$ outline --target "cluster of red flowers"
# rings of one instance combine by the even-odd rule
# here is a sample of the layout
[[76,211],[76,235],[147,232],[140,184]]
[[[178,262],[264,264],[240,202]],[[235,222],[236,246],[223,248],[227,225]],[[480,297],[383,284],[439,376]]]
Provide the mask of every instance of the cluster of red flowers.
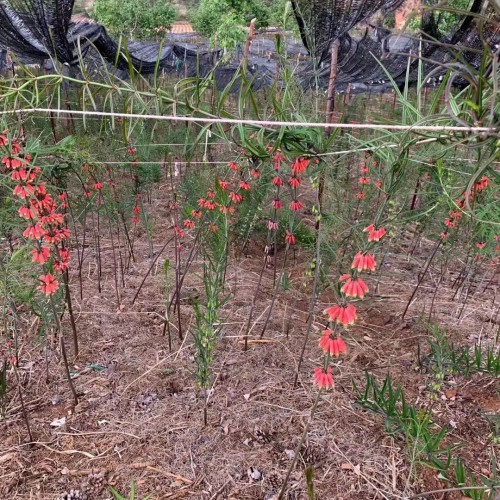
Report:
[[[345,354],[347,349],[345,342],[340,335],[339,329],[348,327],[354,324],[357,319],[357,310],[353,304],[348,303],[348,299],[355,298],[363,299],[369,290],[363,279],[359,277],[359,273],[376,270],[376,260],[368,251],[363,252],[359,251],[354,257],[351,268],[351,272],[340,277],[340,282],[344,284],[340,287],[341,297],[340,302],[324,310],[324,314],[328,316],[328,325],[320,339],[319,344],[325,355],[325,361],[324,366],[315,368],[314,377],[317,387],[328,389],[334,386],[332,374],[332,369],[329,365],[330,356],[337,357],[341,354]],[[363,230],[368,233],[368,243],[378,241],[387,233],[384,228],[376,229],[372,223]]]
[[[275,188],[275,194],[272,202],[273,216],[268,222],[268,229],[274,231],[278,230],[277,215],[277,211],[283,207],[283,203],[280,197],[281,188],[286,184],[281,171],[282,164],[286,159],[279,150],[273,157],[274,170],[276,171],[275,175],[272,180],[272,183]],[[300,174],[304,173],[308,166],[310,160],[302,158],[296,158],[291,166],[291,173],[287,182],[292,191],[292,199],[289,205],[290,209],[295,212],[300,211],[304,206],[302,202],[298,199],[299,195],[298,190],[302,182]],[[295,236],[290,230],[286,230],[285,243],[288,245],[295,244],[296,240]]]
[[66,242],[70,236],[70,232],[65,222],[65,215],[57,210],[68,208],[67,193],[63,192],[59,195],[60,207],[47,190],[47,186],[45,182],[39,180],[41,169],[31,164],[32,159],[29,154],[24,154],[20,145],[16,140],[9,141],[6,130],[0,136],[0,146],[7,153],[2,159],[2,163],[11,175],[11,179],[16,182],[13,194],[21,200],[22,205],[18,211],[20,217],[26,220],[29,224],[23,233],[24,237],[33,242],[33,247],[31,251],[32,261],[43,266],[45,274],[41,275],[39,290],[47,295],[54,294],[58,290],[59,282],[51,272],[63,273],[68,270],[70,255]]
[[[450,235],[450,230],[457,229],[459,222],[463,215],[462,211],[467,207],[467,197],[471,204],[476,195],[482,192],[489,187],[490,181],[487,176],[483,176],[480,181],[475,184],[470,192],[464,192],[458,200],[455,200],[457,210],[450,210],[449,217],[445,218],[444,223],[446,227],[441,233],[441,238],[446,241]],[[481,250],[484,246],[480,241],[476,247]]]
[[138,192],[135,197],[135,203],[133,209],[134,214],[132,217],[132,222],[137,225],[140,221],[140,220],[139,216],[141,212],[140,203],[141,196]]
[[[84,179],[83,190],[83,196],[90,199],[94,196],[94,194],[100,195],[105,185],[104,181],[99,180],[96,171],[95,167],[91,166],[88,164],[84,164],[82,167],[82,171]],[[111,170],[112,169],[108,168],[108,173],[110,177],[108,184],[114,187],[115,183],[111,176]],[[101,196],[97,196],[97,197],[93,202],[98,205],[104,202]]]
[[[226,179],[218,179],[217,184],[214,189],[209,189],[205,197],[198,199],[197,203],[199,209],[195,209],[191,210],[190,216],[182,221],[183,228],[188,230],[195,229],[197,224],[203,217],[204,213],[218,210],[224,214],[234,215],[238,205],[244,201],[245,197],[244,192],[252,190],[251,181],[260,179],[260,172],[254,168],[250,170],[248,179],[245,179],[241,168],[237,163],[230,161],[228,165],[229,175]],[[186,234],[177,224],[174,228],[178,238],[183,238]],[[219,228],[216,224],[210,223],[207,226],[210,231],[217,232]],[[171,205],[171,209],[177,209],[178,205]]]
[[[360,177],[358,178],[358,182],[361,186],[361,190],[356,194],[356,199],[360,200],[364,199],[366,195],[364,192],[364,186],[369,185],[373,180],[369,177],[370,169],[366,162],[368,158],[368,156],[363,163],[360,168]],[[380,190],[383,184],[381,180],[375,180],[374,183]],[[377,166],[377,162],[373,162],[373,166],[375,167]]]

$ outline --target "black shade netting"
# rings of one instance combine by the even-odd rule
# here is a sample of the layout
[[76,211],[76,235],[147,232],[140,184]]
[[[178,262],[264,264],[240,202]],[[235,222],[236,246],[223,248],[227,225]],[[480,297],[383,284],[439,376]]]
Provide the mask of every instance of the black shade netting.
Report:
[[404,0],[292,0],[292,6],[299,28],[302,40],[311,55],[316,57],[318,65],[326,58],[332,42],[346,34],[353,28],[368,19],[380,10],[388,12],[400,7]]
[[[350,28],[382,6],[388,10],[397,7],[401,1],[315,1],[295,0],[296,10],[308,5],[310,16],[318,21],[314,43],[320,43],[322,52],[321,61],[308,56],[308,50],[300,43],[286,42],[287,58],[302,87],[327,87],[330,70],[329,50],[336,36],[340,42],[338,61],[337,88],[341,92],[349,88],[355,92],[382,91],[392,87],[389,76],[401,87],[408,77],[411,84],[418,80],[420,63],[425,74],[443,75],[449,66],[457,61],[479,68],[485,47],[492,51],[500,41],[498,23],[474,22],[474,16],[465,16],[451,35],[445,36],[439,32],[439,23],[432,13],[426,16],[421,36],[394,33],[384,28],[367,28],[355,35],[347,33]],[[97,79],[104,69],[118,73],[119,78],[126,78],[131,66],[145,76],[158,70],[167,73],[175,73],[180,77],[204,77],[214,70],[217,87],[224,88],[232,82],[236,72],[240,70],[243,50],[237,50],[230,62],[221,63],[222,51],[212,51],[206,42],[193,44],[178,42],[159,43],[151,41],[134,42],[116,41],[110,37],[102,26],[89,20],[71,21],[72,0],[0,0],[0,71],[7,67],[6,48],[10,49],[21,62],[42,64],[50,58],[73,67],[72,71],[78,73],[82,57],[87,69],[93,68]],[[253,89],[268,87],[276,81],[278,58],[272,40],[263,38],[255,40],[251,46],[247,67],[247,77],[252,83]],[[470,9],[475,14],[482,12],[485,0],[474,0]],[[241,78],[233,82],[233,90],[239,89]],[[345,15],[349,5],[353,10]],[[333,26],[333,20],[338,20],[338,25]],[[323,16],[321,8],[327,9]]]
[[9,47],[12,51],[34,57],[40,57],[49,55],[56,58],[62,62],[70,62],[73,57],[73,50],[68,40],[67,36],[74,4],[74,0],[5,0],[0,3],[0,44]]

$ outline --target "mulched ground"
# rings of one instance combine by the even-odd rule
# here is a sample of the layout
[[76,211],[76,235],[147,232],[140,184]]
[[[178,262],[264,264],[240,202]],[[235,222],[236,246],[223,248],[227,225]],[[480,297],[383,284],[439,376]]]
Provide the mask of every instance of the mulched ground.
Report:
[[[257,301],[249,351],[243,351],[242,336],[262,264],[262,244],[253,241],[246,255],[232,258],[227,275],[227,287],[233,298],[225,309],[214,369],[214,380],[208,408],[208,426],[203,427],[203,402],[194,382],[194,346],[188,330],[193,321],[189,299],[199,285],[198,264],[191,269],[182,298],[183,342],[177,338],[176,320],[172,318],[173,348],[169,353],[167,338],[162,335],[165,300],[161,260],[154,267],[134,306],[131,301],[150,265],[145,238],[138,235],[135,245],[137,259],[127,270],[125,287],[120,289],[122,306],[116,302],[110,241],[103,240],[103,293],[97,293],[95,270],[90,248],[85,266],[84,296],[80,300],[76,279],[72,283],[81,353],[73,369],[80,402],[74,410],[61,363],[54,350],[37,336],[38,323],[25,314],[20,369],[23,392],[35,441],[29,445],[18,394],[10,391],[0,444],[0,499],[75,499],[100,500],[112,498],[110,485],[127,496],[132,478],[136,482],[138,498],[173,499],[275,499],[310,414],[316,394],[310,375],[322,356],[317,344],[323,325],[319,314],[304,356],[296,389],[293,383],[304,338],[311,281],[302,274],[308,255],[297,253],[291,288],[278,297],[270,325],[261,343],[259,335],[272,294],[273,269],[266,269],[263,289]],[[431,398],[432,366],[422,370],[417,363],[417,347],[420,342],[423,354],[429,354],[425,324],[440,268],[432,266],[405,320],[400,317],[417,281],[417,275],[433,250],[433,242],[422,240],[410,257],[415,239],[410,235],[388,252],[381,269],[367,281],[374,293],[359,305],[360,321],[346,338],[349,354],[336,363],[336,390],[322,397],[289,483],[287,499],[307,499],[304,468],[313,466],[316,498],[344,500],[399,499],[424,491],[448,486],[435,472],[410,460],[411,453],[401,436],[388,436],[383,418],[356,407],[352,379],[363,388],[365,369],[383,380],[387,374],[403,385],[408,402],[431,411],[435,421],[452,429],[448,443],[462,445],[456,452],[476,474],[490,473],[491,443],[487,414],[499,414],[500,404],[497,379],[488,375],[446,378],[437,398]],[[445,326],[456,345],[472,347],[477,341],[494,346],[498,332],[498,281],[491,282],[485,294],[480,285],[469,294],[465,307],[452,288],[457,274],[446,274],[434,303],[434,320]],[[160,218],[166,214],[166,200],[157,192],[150,210]],[[155,250],[160,249],[166,235],[159,230],[155,234]],[[460,493],[430,497],[460,499]],[[328,304],[326,295],[319,300],[318,311]],[[66,419],[63,426],[51,426],[55,419]],[[285,334],[289,316],[292,323],[288,338]],[[173,255],[170,246],[163,255]]]

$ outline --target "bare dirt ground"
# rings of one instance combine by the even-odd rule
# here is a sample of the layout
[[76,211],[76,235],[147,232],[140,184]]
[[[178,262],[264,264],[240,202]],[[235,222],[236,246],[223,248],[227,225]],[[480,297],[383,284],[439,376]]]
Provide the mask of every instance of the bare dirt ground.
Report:
[[[133,306],[131,301],[151,263],[144,235],[137,233],[135,245],[137,260],[129,266],[119,306],[115,295],[110,241],[102,241],[104,263],[101,295],[97,292],[95,264],[89,247],[81,300],[76,279],[72,282],[81,352],[73,370],[80,402],[74,410],[61,362],[37,333],[38,322],[26,315],[20,358],[21,381],[35,442],[28,443],[18,393],[10,392],[0,445],[0,499],[75,499],[100,500],[112,498],[110,485],[127,495],[133,478],[137,485],[138,499],[150,494],[153,499],[274,499],[294,455],[316,394],[311,375],[321,356],[317,343],[323,325],[321,315],[316,318],[296,389],[292,386],[304,337],[311,282],[302,273],[308,256],[298,251],[290,291],[279,296],[271,323],[262,342],[258,338],[272,294],[272,269],[266,270],[263,291],[258,298],[249,351],[243,351],[242,333],[258,278],[263,255],[261,242],[253,241],[246,256],[233,258],[227,274],[227,288],[233,298],[223,312],[224,321],[216,354],[213,388],[208,410],[209,426],[203,427],[202,402],[194,381],[194,347],[189,331],[193,319],[188,297],[199,285],[196,264],[189,274],[181,306],[184,339],[177,339],[176,319],[172,319],[173,349],[169,352],[167,338],[162,336],[165,299],[161,257]],[[393,245],[381,268],[368,282],[373,293],[359,305],[360,321],[346,338],[349,354],[336,363],[336,390],[323,396],[290,481],[286,498],[307,499],[304,467],[313,466],[317,499],[357,500],[406,498],[414,493],[448,486],[432,470],[410,460],[411,452],[401,437],[386,434],[384,418],[356,407],[352,379],[362,388],[366,369],[382,381],[387,373],[403,385],[408,402],[430,410],[435,421],[453,430],[448,442],[462,446],[456,452],[476,474],[490,471],[490,431],[485,414],[500,411],[497,379],[488,375],[447,378],[437,399],[430,399],[428,386],[433,374],[417,366],[417,344],[428,355],[426,340],[429,335],[421,319],[427,316],[437,277],[433,266],[405,320],[400,315],[417,281],[417,277],[434,245],[424,239],[410,256],[415,240],[410,235]],[[498,281],[472,288],[465,308],[460,300],[453,300],[455,273],[447,273],[434,304],[435,320],[445,326],[456,345],[472,347],[477,340],[493,343],[498,332]],[[167,193],[157,189],[148,210],[160,220],[168,216]],[[159,250],[167,234],[158,228],[153,244]],[[288,338],[285,333],[291,305],[298,295]],[[318,312],[329,304],[329,296],[320,299]],[[65,417],[65,424],[56,428],[50,424]],[[458,493],[433,498],[461,499]],[[69,338],[69,324],[66,316],[64,324]],[[172,248],[167,248],[163,256],[171,256]]]

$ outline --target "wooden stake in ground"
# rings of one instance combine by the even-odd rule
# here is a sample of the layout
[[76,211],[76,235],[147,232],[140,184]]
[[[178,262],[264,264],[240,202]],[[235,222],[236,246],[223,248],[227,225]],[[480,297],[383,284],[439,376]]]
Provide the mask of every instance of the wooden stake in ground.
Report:
[[[338,56],[340,44],[338,39],[332,43],[331,54],[331,64],[328,89],[327,97],[326,118],[327,123],[334,123],[335,97],[335,90],[338,71]],[[318,200],[319,204],[318,209],[321,214],[321,210],[323,195],[325,181],[324,172],[321,172],[318,187]],[[325,137],[330,138],[333,129],[329,127],[325,129]],[[316,225],[316,230],[319,230],[320,219],[318,218]]]

